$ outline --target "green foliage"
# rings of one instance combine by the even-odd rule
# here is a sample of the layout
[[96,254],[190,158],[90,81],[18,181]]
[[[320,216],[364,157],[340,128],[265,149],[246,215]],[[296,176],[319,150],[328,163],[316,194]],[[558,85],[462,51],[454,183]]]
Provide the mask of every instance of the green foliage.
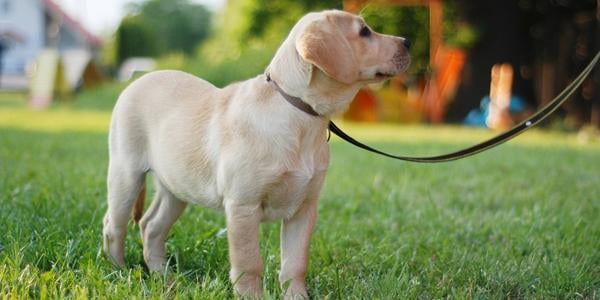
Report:
[[199,43],[207,37],[210,31],[211,17],[210,13],[204,6],[192,3],[188,0],[148,0],[132,6],[133,14],[123,20],[117,32],[118,40],[118,58],[121,63],[125,58],[133,56],[154,56],[161,55],[176,51],[181,51],[189,54],[195,51]]
[[100,55],[99,57],[101,65],[107,68],[112,70],[117,66],[118,62],[117,44],[116,31],[115,34],[104,39],[103,45],[100,51]]
[[117,58],[119,63],[123,62],[126,58],[136,56],[154,56],[158,54],[158,46],[157,39],[158,37],[155,31],[145,22],[143,17],[138,15],[139,16],[131,16],[124,18],[119,27],[116,34],[117,36]]
[[444,20],[443,27],[444,41],[447,46],[455,47],[465,49],[472,47],[480,38],[481,32],[474,26],[469,24],[460,17],[460,6],[456,0],[451,0],[444,2]]
[[157,69],[166,70],[166,69],[177,70],[184,70],[188,69],[189,63],[189,58],[185,53],[181,52],[175,52],[167,54],[161,57],[157,60],[156,64]]
[[308,0],[299,1],[289,0],[281,1],[255,0],[251,6],[249,4],[247,13],[249,21],[243,29],[242,34],[242,38],[259,38],[264,36],[269,32],[269,28],[278,27],[286,33],[297,21],[304,14],[311,11],[320,11],[326,9],[342,9],[342,1],[338,0],[328,0],[324,1]]
[[219,87],[223,87],[228,84],[233,82],[247,79],[253,77],[262,73],[270,60],[272,51],[264,50],[264,48],[254,48],[245,50],[235,57],[225,57],[217,60],[204,56],[191,57],[181,53],[174,53],[161,57],[157,62],[158,69],[172,69],[186,71],[206,80]]
[[[266,55],[272,56],[278,47],[285,38],[295,23],[305,14],[310,11],[316,11],[331,8],[341,8],[341,1],[331,0],[324,1],[304,0],[300,1],[286,0],[282,1],[250,0],[234,0],[228,2],[218,19],[211,38],[203,45],[199,54],[213,62],[218,63],[224,60],[231,60],[238,59],[244,51],[256,52],[264,51]],[[254,74],[261,70],[255,69]]]
[[209,61],[208,59],[198,58],[190,63],[188,71],[196,75],[209,81],[217,86],[222,87],[232,82],[247,79],[263,73],[266,67],[270,61],[275,50],[270,51],[263,48],[252,48],[244,51],[237,57],[224,59],[217,63]]

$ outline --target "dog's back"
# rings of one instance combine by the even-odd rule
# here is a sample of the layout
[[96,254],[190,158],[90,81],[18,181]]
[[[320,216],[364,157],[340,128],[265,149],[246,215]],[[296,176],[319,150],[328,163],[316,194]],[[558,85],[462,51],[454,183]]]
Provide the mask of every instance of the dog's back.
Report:
[[133,161],[138,165],[133,167],[144,169],[148,168],[148,151],[150,146],[147,136],[158,131],[163,120],[170,117],[172,112],[178,110],[188,111],[197,109],[199,113],[196,117],[210,114],[215,104],[210,96],[211,93],[215,93],[218,89],[211,84],[192,75],[178,71],[157,71],[145,75],[133,82],[121,93],[113,111],[109,135],[109,151],[111,160],[120,160],[122,156],[134,153],[135,157],[122,157],[129,165]]

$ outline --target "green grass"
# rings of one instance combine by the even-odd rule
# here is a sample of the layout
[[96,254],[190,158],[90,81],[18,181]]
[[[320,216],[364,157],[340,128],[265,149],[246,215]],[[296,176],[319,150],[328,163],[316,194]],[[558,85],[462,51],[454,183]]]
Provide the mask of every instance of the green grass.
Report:
[[[414,298],[600,298],[600,142],[579,143],[575,135],[534,130],[503,146],[468,159],[450,163],[427,165],[398,162],[370,154],[334,139],[332,143],[332,162],[320,203],[318,224],[312,242],[308,279],[309,293],[315,298],[399,299]],[[0,98],[0,298],[86,298],[90,297],[127,298],[131,297],[212,299],[232,297],[228,276],[227,242],[223,233],[224,221],[222,214],[193,205],[176,224],[168,241],[168,251],[174,272],[164,276],[147,273],[144,269],[138,230],[131,226],[126,251],[128,267],[116,269],[101,256],[101,221],[105,208],[105,178],[107,159],[106,131],[111,100],[102,99],[115,93],[103,91],[83,101],[53,106],[49,111],[32,112],[13,96]],[[432,154],[457,149],[490,136],[491,132],[466,128],[341,124],[350,132],[390,151],[411,154]],[[278,224],[264,224],[262,231],[262,251],[265,263],[264,285],[269,297],[279,297],[277,274],[279,267]]]

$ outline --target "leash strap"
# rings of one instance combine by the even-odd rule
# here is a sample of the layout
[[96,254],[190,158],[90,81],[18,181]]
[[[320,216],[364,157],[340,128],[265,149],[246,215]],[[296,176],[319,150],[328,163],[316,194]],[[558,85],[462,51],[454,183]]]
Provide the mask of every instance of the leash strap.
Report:
[[597,63],[600,57],[600,50],[586,68],[558,95],[548,104],[539,111],[526,120],[520,123],[509,130],[490,139],[470,147],[450,153],[441,155],[422,157],[416,157],[390,154],[374,148],[360,142],[350,136],[340,129],[334,122],[330,121],[329,126],[329,130],[342,139],[353,145],[368,151],[392,158],[412,162],[429,163],[446,162],[468,157],[492,148],[512,139],[525,131],[541,122],[550,115],[567,100],[589,75]]

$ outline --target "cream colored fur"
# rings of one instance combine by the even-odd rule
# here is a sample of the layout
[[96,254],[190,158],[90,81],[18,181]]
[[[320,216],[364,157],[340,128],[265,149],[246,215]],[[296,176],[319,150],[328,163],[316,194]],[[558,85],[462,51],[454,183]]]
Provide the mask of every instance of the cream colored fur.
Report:
[[329,147],[325,136],[329,118],[344,111],[360,88],[366,84],[386,79],[405,70],[409,63],[409,56],[401,38],[372,33],[369,37],[360,36],[359,31],[366,25],[360,17],[340,11],[325,11],[304,16],[294,27],[275,55],[267,70],[284,91],[309,103],[323,117],[312,117],[289,104],[263,75],[219,89],[207,82],[192,75],[177,71],[161,71],[150,73],[135,81],[122,92],[114,109],[109,136],[108,207],[104,220],[103,247],[111,261],[120,266],[124,265],[124,242],[130,213],[135,204],[137,215],[142,207],[145,174],[152,171],[156,184],[156,192],[153,202],[139,223],[144,249],[144,258],[149,269],[156,272],[165,268],[165,242],[169,230],[189,202],[225,211],[231,268],[230,277],[238,294],[248,296],[262,296],[262,263],[259,248],[259,223],[266,221],[282,219],[280,280],[287,298],[306,297],[305,275],[307,270],[309,242],[317,216],[317,203],[329,162]]

